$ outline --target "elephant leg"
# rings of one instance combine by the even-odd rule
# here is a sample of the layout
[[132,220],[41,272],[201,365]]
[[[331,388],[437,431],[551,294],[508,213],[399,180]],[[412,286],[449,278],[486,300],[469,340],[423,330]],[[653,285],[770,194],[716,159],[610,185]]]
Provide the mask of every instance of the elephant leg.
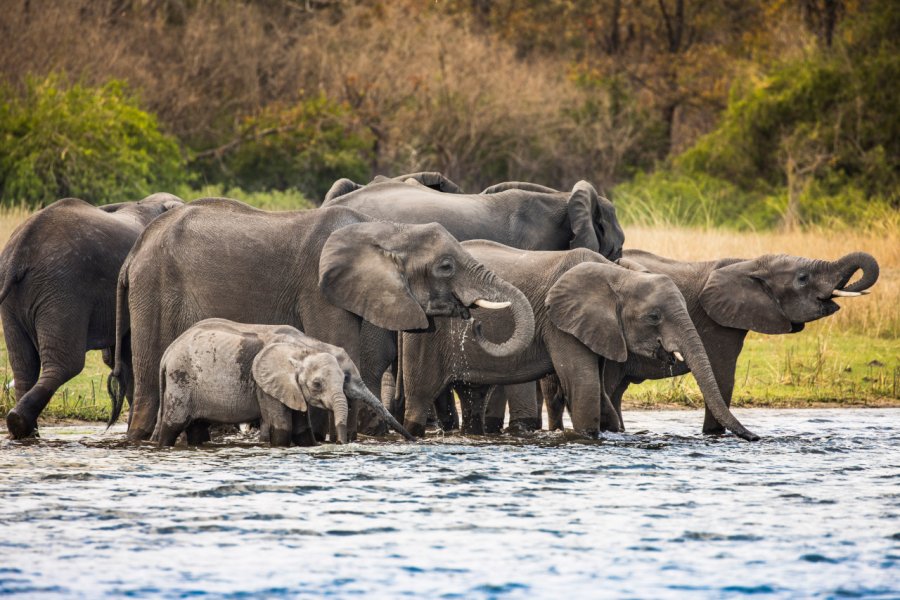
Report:
[[462,385],[456,388],[460,398],[462,409],[462,419],[461,430],[463,434],[484,435],[484,417],[485,403],[488,387],[483,385]]
[[41,331],[41,322],[45,319],[39,319],[36,323],[41,366],[41,373],[35,385],[19,399],[16,405],[7,416],[7,426],[10,434],[15,440],[29,436],[37,428],[37,419],[59,387],[80,373],[84,368],[87,325],[82,318],[55,323],[59,326],[50,331]]
[[[737,358],[743,344],[737,344],[737,349],[733,349],[734,344],[723,344],[717,352],[707,352],[709,360],[723,400],[726,406],[730,407],[733,393]],[[710,410],[706,407],[703,428],[703,435],[720,435],[725,434],[725,429],[713,416]]]
[[619,431],[623,432],[626,431],[624,424],[623,415],[621,406],[623,396],[629,385],[628,381],[624,381],[618,385],[610,396],[610,401],[618,416],[619,426]]
[[127,435],[130,440],[137,441],[149,439],[153,433],[160,402],[159,379],[158,375],[159,363],[166,347],[174,338],[163,335],[160,316],[156,310],[132,311],[131,318],[131,333],[143,332],[137,339],[132,334],[130,355],[132,359],[129,369],[133,383],[133,401],[130,409]]
[[40,372],[40,356],[36,347],[27,333],[19,324],[17,319],[3,310],[2,315],[3,328],[9,362],[11,366],[16,400],[20,400],[36,385]]
[[546,405],[548,416],[548,430],[552,431],[564,429],[563,417],[566,406],[566,401],[558,378],[555,374],[546,376],[540,380],[541,391]]
[[487,396],[487,405],[485,411],[484,424],[485,434],[497,434],[501,432],[503,428],[505,418],[507,402],[506,393],[506,386],[492,386]]
[[[360,329],[360,360],[358,364],[363,381],[376,398],[383,398],[381,388],[385,371],[391,370],[397,355],[396,333],[376,327],[368,322],[362,322]],[[373,409],[361,402],[357,402],[357,431],[370,435],[383,436],[389,434],[389,428],[380,416]],[[348,423],[348,432],[354,431]]]
[[330,414],[327,410],[315,407],[310,407],[308,412],[309,416],[310,425],[312,429],[313,436],[317,442],[322,442],[326,441],[329,430],[329,420]]
[[195,446],[211,441],[209,424],[202,421],[195,421],[190,424],[186,430],[186,436],[188,445]]
[[312,425],[309,411],[305,413],[301,412],[294,412],[292,415],[292,443],[298,446],[307,447],[316,446],[317,442]]
[[261,415],[260,422],[260,443],[268,443],[272,446],[290,446],[294,427],[292,411],[280,402],[260,391],[257,395]]
[[404,427],[414,436],[422,438],[425,434],[428,413],[434,402],[445,389],[449,388],[449,384],[438,382],[427,382],[423,376],[412,381],[404,375],[405,402]]
[[528,383],[506,386],[506,392],[510,415],[509,430],[517,432],[530,432],[540,428],[540,419],[538,411],[535,382]]
[[577,433],[591,437],[597,437],[600,433],[602,397],[598,356],[573,337],[555,336],[548,340],[548,348],[554,368],[560,380],[563,392],[570,402],[573,427]]
[[448,387],[438,396],[433,405],[434,415],[437,423],[443,431],[451,431],[460,429],[459,415],[456,408],[456,402],[452,390]]
[[[380,396],[382,404],[387,407],[392,414],[396,418],[398,414],[402,414],[402,410],[398,405],[397,382],[394,367],[388,369],[383,373],[381,381],[381,394]],[[401,411],[398,413],[398,408]]]
[[179,436],[185,429],[185,424],[174,424],[166,421],[161,421],[157,426],[154,432],[154,436],[157,440],[159,447],[167,447],[174,446]]

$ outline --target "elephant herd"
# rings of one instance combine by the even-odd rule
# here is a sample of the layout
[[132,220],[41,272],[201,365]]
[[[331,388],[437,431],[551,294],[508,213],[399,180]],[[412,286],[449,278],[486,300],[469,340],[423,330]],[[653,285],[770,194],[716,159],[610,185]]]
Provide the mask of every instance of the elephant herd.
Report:
[[545,401],[550,429],[561,429],[563,410],[568,409],[574,430],[585,437],[624,429],[620,399],[629,384],[692,372],[706,401],[705,434],[731,432],[747,441],[759,439],[730,413],[736,363],[748,330],[768,334],[791,333],[840,309],[833,299],[864,295],[879,277],[875,258],[859,251],[832,262],[783,255],[691,262],[676,261],[638,250],[622,250],[625,238],[613,205],[584,180],[566,192],[526,182],[505,182],[471,195],[439,173],[425,172],[358,184],[343,178],[331,187],[320,209],[269,213],[226,198],[206,198],[185,203],[170,194],[155,194],[137,202],[94,207],[78,199],[63,199],[33,215],[15,231],[0,256],[0,313],[18,401],[6,418],[12,439],[34,434],[38,417],[57,389],[83,369],[85,351],[99,349],[112,371],[108,381],[114,423],[129,400],[128,438],[172,445],[183,432],[191,445],[210,440],[210,424],[258,423],[261,441],[277,445],[312,445],[324,439],[344,443],[360,432],[382,436],[390,427],[408,439],[423,435],[431,415],[446,429],[460,426],[452,391],[461,399],[463,432],[476,434],[500,431],[509,405],[510,428],[539,429]]

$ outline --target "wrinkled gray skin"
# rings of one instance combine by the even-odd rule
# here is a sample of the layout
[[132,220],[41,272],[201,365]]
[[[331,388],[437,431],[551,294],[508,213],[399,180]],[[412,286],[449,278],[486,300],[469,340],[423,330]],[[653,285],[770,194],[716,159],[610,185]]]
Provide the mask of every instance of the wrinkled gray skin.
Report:
[[[323,206],[343,205],[380,219],[405,223],[438,222],[460,241],[484,239],[527,250],[565,250],[573,248],[587,248],[615,261],[621,255],[624,235],[611,202],[598,194],[594,187],[586,181],[577,182],[571,191],[565,192],[527,182],[507,182],[491,186],[479,194],[463,194],[460,187],[436,171],[397,176],[391,179],[380,176],[365,186],[343,179],[336,182],[326,196]],[[400,394],[395,394],[391,379],[386,377],[387,386],[382,391],[382,400],[390,403],[392,412],[398,417],[403,412]],[[523,385],[510,390],[494,392],[521,399],[522,393],[534,399],[534,390]],[[436,402],[443,406],[454,406],[449,390]],[[454,418],[442,418],[445,427],[455,428]]]
[[173,445],[181,432],[187,430],[189,443],[201,443],[208,438],[208,424],[235,424],[260,421],[260,441],[276,446],[316,444],[309,420],[309,407],[315,407],[332,412],[338,443],[347,443],[348,396],[372,406],[387,424],[409,439],[409,435],[365,386],[356,367],[343,349],[318,341],[287,325],[249,325],[221,319],[206,319],[191,327],[169,346],[160,363],[161,402],[154,437],[161,446]]
[[[834,314],[840,308],[834,300],[836,291],[854,294],[868,290],[878,279],[879,265],[871,255],[860,252],[849,254],[835,261],[816,260],[788,255],[767,255],[752,259],[726,259],[704,262],[686,262],[673,260],[638,250],[627,250],[621,262],[630,268],[666,275],[673,281],[685,298],[690,316],[706,350],[723,400],[730,406],[734,385],[736,363],[748,330],[771,335],[800,332],[806,323]],[[682,363],[673,366],[657,360],[630,356],[624,364],[607,363],[604,373],[604,387],[618,414],[620,427],[625,428],[621,416],[621,398],[630,384],[689,373],[689,365]],[[548,384],[546,392],[551,429],[562,428],[562,412],[565,396]],[[707,409],[702,432],[709,434],[722,433],[722,428]],[[857,282],[847,285],[858,269],[864,274]]]
[[[117,341],[131,334],[133,366],[118,352],[112,377],[116,383],[113,419],[122,407],[122,393],[133,376],[134,398],[127,436],[132,440],[146,439],[153,432],[159,405],[158,363],[166,347],[190,326],[204,318],[219,317],[246,323],[289,324],[315,338],[344,348],[370,389],[377,391],[382,374],[394,356],[380,350],[362,354],[361,326],[364,319],[379,328],[392,331],[426,329],[432,316],[469,317],[469,307],[481,300],[507,302],[517,326],[508,339],[500,343],[478,340],[487,353],[502,355],[515,353],[528,346],[533,334],[533,313],[521,292],[481,266],[439,225],[403,225],[381,222],[344,207],[288,212],[264,212],[230,199],[212,198],[199,200],[154,222],[139,238],[120,272],[117,294]],[[352,397],[348,427],[352,438],[359,403]],[[371,356],[388,355],[385,364],[372,363]],[[382,334],[373,343],[390,338]]]
[[[501,358],[488,356],[469,340],[468,324],[436,318],[434,333],[403,333],[402,361],[406,400],[405,425],[413,435],[423,435],[428,408],[443,390],[454,384],[465,384],[462,395],[464,428],[473,433],[480,433],[484,405],[468,399],[468,387],[527,383],[555,371],[571,404],[573,427],[580,433],[595,437],[604,426],[603,419],[617,421],[617,413],[601,395],[600,367],[603,359],[624,363],[629,355],[656,357],[672,362],[679,351],[693,371],[706,403],[719,422],[745,440],[759,439],[736,420],[721,399],[705,350],[690,319],[685,302],[672,281],[665,276],[633,271],[611,263],[598,254],[584,249],[556,252],[528,252],[484,241],[462,243],[471,255],[525,293],[535,313],[535,337],[530,347],[518,355]],[[510,325],[499,312],[483,316],[482,325],[486,335],[503,335]]]
[[85,353],[90,350],[103,350],[104,361],[111,366],[115,339],[115,288],[119,269],[139,234],[153,219],[170,209],[182,206],[182,200],[169,194],[158,193],[139,201],[97,207],[79,199],[69,198],[58,201],[32,215],[15,230],[0,256],[0,300],[4,334],[15,385],[17,404],[7,416],[7,425],[11,438],[24,438],[35,430],[38,417],[57,389],[83,369]]

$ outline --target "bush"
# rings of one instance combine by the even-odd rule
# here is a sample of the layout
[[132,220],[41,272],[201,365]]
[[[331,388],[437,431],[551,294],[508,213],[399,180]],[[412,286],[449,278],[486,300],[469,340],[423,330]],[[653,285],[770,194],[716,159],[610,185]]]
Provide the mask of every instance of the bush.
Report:
[[211,184],[198,187],[184,184],[175,188],[172,193],[187,201],[205,197],[223,197],[239,200],[257,208],[272,211],[282,211],[308,209],[315,208],[315,204],[309,200],[300,192],[296,190],[276,191],[262,191],[256,192],[248,191],[238,187],[228,187],[218,184]]
[[372,140],[348,106],[331,101],[323,93],[288,105],[277,103],[268,106],[257,115],[245,118],[240,126],[237,140],[232,149],[223,151],[219,160],[209,161],[204,158],[197,164],[210,180],[239,186],[249,191],[297,189],[307,197],[320,201],[336,179],[347,177],[357,181],[365,181],[369,179]]
[[42,80],[29,77],[20,95],[10,85],[0,87],[0,201],[5,204],[40,205],[71,195],[98,204],[140,198],[150,192],[169,188],[185,178],[182,159],[175,139],[160,132],[155,116],[141,110],[122,82],[112,80],[98,89],[77,85],[66,86],[59,77],[51,76]]

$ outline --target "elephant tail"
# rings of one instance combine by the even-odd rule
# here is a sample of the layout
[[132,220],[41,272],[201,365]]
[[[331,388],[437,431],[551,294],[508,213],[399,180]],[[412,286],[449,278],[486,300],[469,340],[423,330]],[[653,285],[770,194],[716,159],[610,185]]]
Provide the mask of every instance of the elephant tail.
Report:
[[5,299],[17,282],[22,280],[25,274],[25,270],[24,266],[26,262],[19,251],[17,247],[13,247],[11,253],[8,248],[0,256],[0,305]]
[[[118,420],[122,410],[126,394],[132,375],[130,360],[130,352],[125,352],[125,347],[130,329],[130,315],[127,298],[128,266],[127,258],[119,274],[116,295],[116,330],[114,367],[107,379],[107,389],[111,402],[111,413],[107,425],[107,429]],[[125,355],[129,356],[128,365],[125,359]]]

